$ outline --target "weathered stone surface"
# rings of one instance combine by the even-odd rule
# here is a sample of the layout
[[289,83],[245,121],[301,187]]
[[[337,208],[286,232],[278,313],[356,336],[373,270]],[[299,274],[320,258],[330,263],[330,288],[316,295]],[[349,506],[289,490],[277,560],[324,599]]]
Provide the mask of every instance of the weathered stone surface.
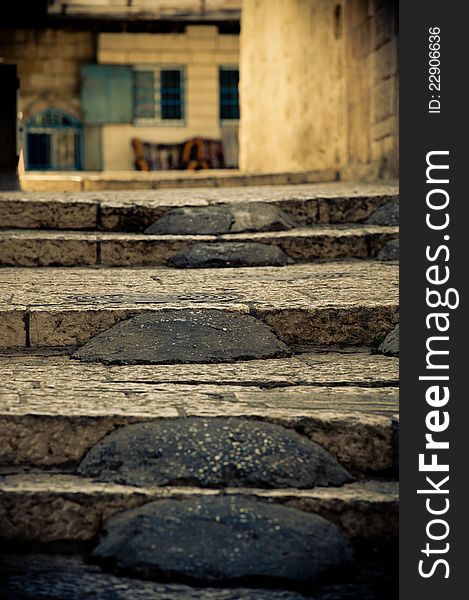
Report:
[[139,487],[97,482],[88,478],[52,473],[48,471],[5,476],[0,479],[0,513],[3,539],[31,542],[78,541],[89,541],[97,536],[104,521],[113,515],[158,499],[179,499],[218,495],[237,495],[290,506],[305,511],[319,514],[336,524],[347,537],[357,541],[384,541],[395,540],[398,534],[398,483],[394,481],[360,481],[338,487],[317,487],[310,490],[285,489],[271,490],[247,488],[226,488],[222,490],[190,487]]
[[209,270],[151,269],[30,269],[6,268],[1,270],[1,284],[9,292],[0,297],[0,344],[9,322],[6,315],[14,311],[29,323],[29,340],[31,347],[60,347],[82,343],[121,320],[143,312],[177,308],[210,308],[244,312],[257,311],[257,316],[275,328],[275,332],[282,341],[314,345],[338,344],[371,345],[377,337],[385,335],[397,322],[398,291],[398,265],[373,261],[355,261],[334,263],[290,265],[283,268],[263,267]]
[[248,581],[273,583],[278,582],[302,583],[315,581],[325,574],[352,563],[352,552],[350,544],[334,525],[317,515],[309,514],[293,509],[235,497],[206,497],[195,500],[165,500],[154,502],[114,517],[106,523],[102,537],[93,552],[93,558],[104,565],[112,565],[115,570],[128,572],[144,578],[178,578],[200,582]]
[[171,210],[166,213],[159,219],[145,230],[145,234],[217,234],[229,232],[233,218],[227,206],[209,206],[207,207],[184,207]]
[[399,260],[399,240],[398,239],[394,240],[389,240],[382,248],[377,255],[377,259],[383,261],[395,261]]
[[277,338],[267,326],[251,316],[227,311],[198,309],[200,310],[171,310],[150,314],[143,314],[119,323],[110,329],[98,335],[75,353],[73,357],[87,361],[99,361],[109,364],[131,364],[144,363],[148,364],[195,363],[214,363],[265,358],[284,357],[292,354],[291,350]]
[[258,232],[267,231],[276,231],[289,229],[300,224],[297,220],[283,211],[277,206],[265,203],[249,202],[230,205],[217,204],[204,207],[186,207],[174,209],[167,212],[159,219],[145,230],[145,234],[209,234],[213,235],[232,232],[254,231]]
[[220,242],[218,243],[202,243],[194,244],[181,252],[174,255],[169,259],[168,264],[178,268],[199,268],[222,267],[277,266],[285,266],[291,259],[277,246],[259,243],[241,242]]
[[275,205],[264,203],[248,202],[229,205],[229,209],[233,217],[234,221],[229,231],[233,233],[252,231],[252,232],[279,231],[291,229],[299,226],[300,221],[293,216],[288,214]]
[[8,304],[12,301],[13,295],[7,293],[8,288],[5,288],[2,294],[2,298],[6,305],[0,314],[1,323],[0,328],[0,348],[20,348],[26,346],[27,334],[27,324],[28,314],[23,306],[23,311],[18,307],[12,310],[8,310]]
[[79,190],[126,190],[150,190],[170,188],[221,188],[237,186],[284,185],[311,183],[316,184],[323,182],[336,181],[337,173],[334,169],[318,170],[311,170],[304,172],[247,173],[229,169],[217,170],[188,171],[154,171],[150,172],[136,171],[117,171],[98,173],[85,173],[81,175],[69,175],[25,173],[21,177],[21,188],[28,191]]
[[[241,386],[244,390],[250,386],[263,388],[285,388],[285,394],[291,386],[319,386],[329,388],[357,386],[365,390],[369,388],[397,387],[399,381],[398,360],[371,353],[369,349],[349,347],[348,351],[309,352],[282,359],[259,360],[230,363],[207,364],[106,366],[99,363],[83,363],[64,356],[55,356],[45,349],[43,356],[38,349],[35,354],[3,355],[0,359],[0,380],[5,383],[15,381],[18,386],[22,382],[26,388],[47,391],[52,384],[56,388],[69,390],[71,381],[75,390],[87,390],[89,385],[94,385],[105,393],[105,384],[109,382],[117,393],[117,383],[122,382],[123,389],[137,384],[141,393],[153,386],[160,390],[163,384],[186,385],[211,385],[221,387]],[[116,401],[113,408],[120,406]]]
[[[36,554],[10,555],[0,556],[0,596],[6,600],[81,600],[88,600],[93,597],[102,600],[304,600],[304,595],[299,592],[276,589],[248,589],[244,587],[220,588],[194,587],[178,584],[160,583],[133,578],[119,577],[104,572],[96,565],[90,564],[79,557],[48,554],[40,555]],[[359,566],[359,570],[345,578],[315,588],[314,594],[307,594],[311,600],[383,600],[387,597],[394,598],[393,591],[396,585],[395,561],[385,556],[379,562],[365,563]]]
[[86,194],[54,193],[0,192],[0,227],[11,227],[65,229],[94,229],[97,224],[97,209],[98,203],[92,195]]
[[29,267],[54,266],[89,266],[97,264],[97,242],[92,234],[82,236],[66,235],[55,232],[47,234],[31,235],[6,234],[0,230],[0,266],[25,266]]
[[395,226],[399,225],[399,204],[398,200],[391,200],[391,201],[377,209],[367,218],[366,223],[378,225]]
[[[246,185],[242,187],[190,187],[185,183],[185,189],[138,189],[130,187],[105,191],[101,190],[76,193],[40,192],[0,192],[0,212],[3,216],[1,227],[31,227],[71,229],[91,229],[97,227],[108,230],[141,231],[142,226],[148,226],[170,209],[191,205],[230,204],[251,202],[274,203],[287,213],[296,217],[303,223],[341,223],[362,221],[380,206],[398,194],[397,186],[385,184],[378,185],[337,183],[300,184],[304,174],[291,174],[286,177],[280,174],[283,180],[280,185],[249,185],[247,179],[257,176],[244,176]],[[218,184],[223,181],[218,173],[206,186]],[[204,180],[198,173],[196,178],[203,186]],[[289,180],[297,185],[285,185]],[[64,181],[60,181],[59,186],[63,189]],[[274,177],[260,175],[259,178]],[[23,179],[23,185],[27,185],[27,181]],[[162,175],[155,172],[154,176]],[[295,181],[297,175],[300,181]]]
[[[100,264],[107,267],[150,266],[158,266],[167,265],[169,259],[177,252],[183,251],[193,241],[194,235],[189,239],[185,236],[153,236],[133,234],[129,234],[124,237],[120,234],[116,234],[116,239],[108,236],[102,238],[100,242]],[[203,240],[210,240],[211,236],[197,236]]]
[[199,485],[203,487],[237,487],[284,488],[288,487],[305,488],[339,485],[353,480],[350,474],[323,448],[292,430],[268,423],[232,418],[194,418],[190,417],[134,424],[118,429],[107,436],[89,451],[78,468],[80,475],[93,477],[99,480],[138,486],[167,485]]
[[230,233],[217,236],[201,235],[146,235],[142,233],[126,233],[103,231],[74,231],[31,229],[0,229],[0,266],[93,266],[163,266],[175,253],[187,250],[193,244],[213,242],[234,243],[253,243],[276,246],[294,260],[307,261],[318,259],[366,258],[375,257],[384,244],[397,235],[397,227],[353,225],[348,226],[340,225],[333,227],[321,225],[291,229],[287,231],[272,231],[256,233]]
[[[158,389],[144,391],[135,384],[130,386],[111,384],[101,386],[97,383],[76,391],[71,380],[68,387],[53,387],[47,392],[22,390],[15,393],[1,393],[0,434],[3,443],[0,448],[0,465],[71,467],[78,464],[88,450],[117,427],[138,422],[149,422],[163,418],[179,418],[184,415],[210,417],[225,416],[259,418],[300,431],[310,439],[317,442],[339,460],[343,466],[356,472],[375,473],[388,473],[393,467],[393,455],[396,447],[391,414],[397,412],[397,390],[381,389],[362,394],[355,388],[320,388],[316,390],[286,390],[264,393],[260,390],[230,391],[215,387],[198,389],[194,387],[181,390],[176,386],[166,385]],[[334,399],[327,403],[328,394]],[[327,400],[321,403],[323,394]]]
[[108,366],[98,363],[85,363],[60,356],[23,355],[0,357],[0,379],[3,383],[0,396],[0,465],[55,466],[69,467],[78,463],[92,446],[118,426],[170,417],[192,416],[209,417],[226,416],[259,418],[298,429],[331,452],[343,465],[355,472],[387,472],[392,466],[392,416],[398,412],[398,359],[356,351],[349,353],[310,353],[288,358],[212,364]]
[[385,355],[390,356],[399,356],[399,325],[395,325],[397,326],[390,332],[379,346],[378,351]]

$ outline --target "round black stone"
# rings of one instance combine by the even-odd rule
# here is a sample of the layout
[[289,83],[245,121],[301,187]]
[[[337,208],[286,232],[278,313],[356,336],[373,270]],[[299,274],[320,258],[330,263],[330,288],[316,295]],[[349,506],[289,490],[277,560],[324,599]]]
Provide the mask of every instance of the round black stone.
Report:
[[277,338],[269,327],[254,317],[245,314],[213,309],[183,309],[179,310],[167,310],[139,315],[128,320],[120,322],[108,330],[96,336],[75,353],[74,357],[87,362],[100,361],[107,364],[163,364],[186,363],[215,363],[268,358],[288,357],[292,354],[291,350]]
[[104,481],[140,486],[185,485],[219,488],[226,487],[293,488],[311,488],[315,486],[337,486],[354,480],[338,461],[319,445],[293,430],[266,422],[224,417],[210,418],[190,417],[186,418],[165,419],[125,426],[112,432],[92,448],[83,459],[79,467],[80,474]]
[[216,243],[197,243],[176,254],[168,261],[168,265],[180,268],[198,268],[231,267],[276,266],[283,266],[292,261],[281,249],[274,245],[249,242],[220,242]]
[[352,563],[352,552],[349,542],[332,523],[317,515],[282,506],[234,496],[205,497],[191,499],[155,501],[112,518],[105,526],[101,539],[93,553],[93,558],[105,567],[111,565],[117,571],[148,579],[176,579],[181,581],[213,583],[228,582],[244,582],[268,584],[285,583],[302,584],[316,581],[322,576]]
[[370,224],[388,226],[397,226],[399,223],[399,204],[398,200],[392,200],[379,208],[371,214],[366,221],[366,223]]

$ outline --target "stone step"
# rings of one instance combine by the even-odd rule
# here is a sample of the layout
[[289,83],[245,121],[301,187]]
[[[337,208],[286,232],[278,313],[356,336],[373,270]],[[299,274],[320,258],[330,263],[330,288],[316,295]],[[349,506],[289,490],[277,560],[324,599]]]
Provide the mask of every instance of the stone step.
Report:
[[[162,266],[170,264],[173,257],[195,247],[205,249],[205,262],[203,257],[198,262],[192,261],[193,266],[204,266],[211,261],[217,263],[207,250],[211,248],[237,248],[240,243],[249,257],[252,244],[261,244],[280,248],[292,262],[305,262],[318,259],[375,258],[385,243],[398,237],[398,228],[392,227],[355,225],[330,227],[324,226],[297,228],[286,231],[228,234],[217,236],[128,234],[108,232],[90,232],[10,229],[0,230],[0,266],[58,266],[62,267],[99,265],[108,267],[131,266]],[[219,266],[230,266],[230,256],[218,258]],[[258,257],[254,254],[251,261],[273,260],[262,255]]]
[[[79,556],[73,556],[50,554],[13,554],[8,556],[0,556],[0,596],[5,600],[37,600],[45,598],[49,600],[86,600],[90,598],[120,600],[304,600],[304,594],[299,591],[276,589],[237,587],[192,587],[178,583],[153,582],[106,573],[97,566]],[[311,600],[380,600],[397,597],[397,568],[395,554],[378,558],[362,558],[356,571],[331,582],[324,583],[306,595]]]
[[3,540],[28,543],[83,542],[94,540],[101,530],[102,524],[116,514],[157,501],[166,500],[180,501],[208,497],[233,497],[260,500],[320,515],[334,523],[345,536],[354,542],[383,542],[393,540],[397,536],[398,486],[396,482],[370,481],[359,481],[338,487],[318,487],[307,490],[290,489],[274,490],[238,488],[228,488],[219,490],[184,487],[140,487],[98,482],[91,479],[77,476],[43,472],[5,475],[0,479],[0,512]]
[[82,363],[63,357],[19,356],[2,358],[0,362],[0,379],[6,383],[0,393],[0,432],[3,443],[0,453],[0,465],[5,468],[13,466],[76,468],[86,453],[105,436],[118,428],[141,422],[173,423],[175,427],[190,417],[210,418],[229,417],[274,423],[299,432],[331,453],[344,466],[354,472],[388,474],[396,469],[398,418],[397,359],[363,353],[312,353],[286,359],[254,361],[214,365],[116,366]]
[[398,188],[394,185],[385,184],[379,185],[335,183],[320,184],[260,186],[216,189],[210,188],[193,188],[178,190],[139,190],[82,192],[76,193],[42,192],[0,192],[0,227],[7,228],[82,229],[86,230],[131,231],[141,231],[171,210],[182,207],[204,207],[259,202],[276,206],[306,225],[319,224],[359,223],[364,221],[380,207],[398,199]]
[[340,174],[336,170],[328,169],[288,172],[248,173],[235,169],[203,169],[198,171],[190,170],[137,171],[133,170],[94,171],[54,172],[26,171],[20,175],[21,189],[33,191],[46,191],[57,190],[61,191],[112,190],[149,190],[191,188],[205,187],[212,188],[222,188],[254,186],[333,182],[337,181]]
[[295,386],[384,388],[399,386],[398,359],[374,354],[364,348],[342,348],[325,352],[308,352],[284,359],[240,361],[235,364],[188,364],[107,366],[97,363],[82,363],[64,356],[58,356],[47,350],[17,354],[0,354],[0,379],[8,390],[10,385],[17,386],[18,394],[23,389],[52,389],[67,386],[71,381],[78,390],[89,385],[102,390],[104,385],[143,386],[160,386],[165,384],[184,385],[200,385],[243,388],[248,387],[258,387],[264,390],[286,388],[291,389]]
[[0,348],[41,347],[62,347],[82,344],[121,321],[137,315],[182,309],[181,318],[197,309],[252,315],[269,326],[281,341],[296,350],[302,346],[355,345],[377,345],[391,331],[398,320],[398,265],[367,261],[293,265],[281,268],[267,267],[183,270],[177,269],[93,269],[79,268],[63,269],[5,268],[0,271]]

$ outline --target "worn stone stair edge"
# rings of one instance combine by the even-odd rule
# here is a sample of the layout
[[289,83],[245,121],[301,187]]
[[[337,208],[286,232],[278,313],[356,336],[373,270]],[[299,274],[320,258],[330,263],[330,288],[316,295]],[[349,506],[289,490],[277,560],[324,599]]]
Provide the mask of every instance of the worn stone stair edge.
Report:
[[89,479],[64,474],[38,474],[12,475],[3,478],[0,483],[0,513],[3,540],[47,543],[61,541],[83,542],[94,539],[101,529],[102,523],[113,515],[159,499],[196,497],[200,495],[219,495],[234,494],[278,503],[308,512],[316,513],[335,523],[344,534],[354,542],[363,542],[392,540],[397,536],[398,486],[397,482],[357,482],[337,488],[315,488],[311,490],[264,490],[242,489],[209,490],[198,488],[137,488],[130,486],[97,483]]
[[49,191],[58,189],[74,191],[85,190],[136,190],[210,187],[217,188],[228,188],[236,186],[259,186],[268,185],[337,182],[341,174],[332,169],[312,170],[294,172],[247,173],[243,171],[228,169],[210,169],[197,171],[154,171],[150,172],[132,171],[121,171],[102,173],[90,172],[77,175],[58,173],[30,172],[24,173],[21,177],[21,187],[25,190]]
[[43,266],[166,266],[178,255],[207,244],[223,243],[223,247],[229,248],[234,244],[261,244],[265,246],[273,246],[284,252],[292,261],[331,260],[351,258],[374,259],[389,240],[395,239],[398,235],[397,227],[368,227],[349,229],[304,230],[253,234],[233,234],[217,236],[146,236],[138,234],[89,233],[11,230],[0,231],[0,265],[32,267]]
[[355,480],[354,476],[341,465],[334,456],[317,443],[293,429],[263,420],[250,420],[221,416],[216,418],[198,417],[187,417],[180,419],[162,419],[128,425],[115,429],[90,448],[76,469],[76,473],[86,477],[92,477],[100,481],[142,486],[168,486],[182,485],[208,488],[243,487],[270,489],[290,488],[309,489],[318,486],[336,487]]
[[396,198],[398,193],[396,186],[352,186],[345,184],[322,186],[276,186],[218,191],[214,190],[182,190],[178,192],[108,192],[73,194],[50,193],[46,199],[43,193],[20,192],[0,194],[3,217],[0,226],[5,227],[68,229],[141,230],[170,210],[179,206],[199,206],[248,201],[265,202],[278,205],[286,212],[308,223],[334,223],[362,222],[381,206]]
[[[186,418],[182,417],[155,417],[127,415],[97,416],[78,416],[31,414],[10,415],[3,412],[0,416],[0,429],[3,442],[0,454],[0,464],[4,466],[65,467],[70,469],[76,467],[87,451],[116,428],[139,422],[149,422],[163,418]],[[242,418],[263,420],[296,430],[328,451],[345,467],[356,473],[372,473],[384,475],[395,472],[398,441],[398,415],[390,417],[352,413],[329,412],[282,417],[267,411],[255,411],[250,415],[243,414]],[[236,417],[236,410],[225,410],[221,406],[219,411]]]
[[87,369],[73,369],[73,362],[69,361],[71,372],[69,376],[52,365],[48,368],[38,362],[38,368],[44,370],[36,376],[25,364],[25,373],[3,368],[0,359],[0,376],[5,378],[4,388],[0,390],[1,410],[4,415],[44,415],[54,417],[107,416],[170,417],[187,416],[218,416],[222,413],[231,416],[255,415],[288,419],[316,414],[362,414],[392,416],[399,408],[399,390],[396,384],[366,385],[343,384],[295,383],[291,381],[286,385],[277,385],[278,381],[268,385],[247,381],[244,386],[241,382],[222,383],[175,383],[145,381],[135,382],[128,375],[119,380],[119,369],[106,377],[106,371]]
[[[206,309],[249,313],[268,325],[282,342],[292,347],[341,345],[374,346],[390,332],[398,321],[398,304],[390,301],[385,305],[379,304],[364,306],[308,308],[305,301],[295,306],[278,308],[239,304],[227,305],[208,302],[204,307]],[[176,301],[163,307],[147,305],[147,309],[136,305],[125,308],[85,305],[71,309],[56,307],[45,307],[1,309],[0,348],[43,347],[54,348],[81,345],[120,322],[142,314],[171,310],[200,309],[200,303],[188,303],[182,308]]]
[[[69,348],[8,350],[0,355],[0,380],[7,382],[5,391],[30,393],[34,389],[47,391],[53,381],[58,394],[61,388],[83,390],[95,385],[104,394],[112,388],[116,394],[127,387],[132,391],[147,392],[157,390],[165,391],[167,385],[176,385],[180,394],[188,386],[213,386],[217,398],[224,388],[241,393],[244,387],[258,388],[264,392],[286,389],[285,393],[290,393],[292,387],[313,386],[317,395],[326,394],[319,389],[326,388],[348,387],[363,388],[356,393],[364,394],[367,388],[396,388],[399,378],[398,359],[371,353],[368,348],[345,347],[326,351],[318,349],[309,353],[303,353],[284,359],[258,360],[230,363],[187,365],[151,365],[105,366],[100,363],[83,363],[72,359],[68,356]],[[48,410],[54,410],[54,404],[51,400]],[[347,390],[342,390],[342,394],[348,394]]]

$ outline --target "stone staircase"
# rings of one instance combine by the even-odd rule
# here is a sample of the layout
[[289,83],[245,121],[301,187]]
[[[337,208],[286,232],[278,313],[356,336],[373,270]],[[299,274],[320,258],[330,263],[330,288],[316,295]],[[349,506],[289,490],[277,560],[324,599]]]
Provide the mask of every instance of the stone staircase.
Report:
[[396,598],[398,386],[398,358],[380,354],[376,348],[398,323],[398,268],[396,259],[398,191],[394,186],[327,184],[243,188],[79,193],[0,193],[0,356],[0,540],[0,597],[11,599],[207,599],[298,600],[305,596],[325,600]]

